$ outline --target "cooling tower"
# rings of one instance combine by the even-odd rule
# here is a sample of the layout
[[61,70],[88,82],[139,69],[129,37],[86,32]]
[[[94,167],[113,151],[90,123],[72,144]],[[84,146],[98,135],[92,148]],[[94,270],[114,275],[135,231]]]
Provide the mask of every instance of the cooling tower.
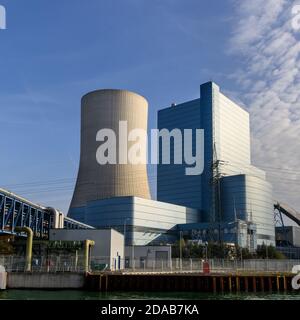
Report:
[[[96,141],[97,132],[102,129],[111,129],[116,133],[117,139],[117,160],[119,147],[118,144],[119,122],[127,120],[128,132],[133,129],[140,129],[147,130],[148,103],[145,98],[135,93],[123,90],[115,90],[108,89],[95,91],[83,96],[81,106],[81,139],[80,162],[78,176],[70,209],[86,206],[88,201],[125,196],[134,196],[149,199],[150,197],[147,174],[147,169],[146,164],[117,164],[107,164],[101,165],[97,162],[96,153],[99,146],[102,142]],[[128,150],[132,143],[128,142]]]

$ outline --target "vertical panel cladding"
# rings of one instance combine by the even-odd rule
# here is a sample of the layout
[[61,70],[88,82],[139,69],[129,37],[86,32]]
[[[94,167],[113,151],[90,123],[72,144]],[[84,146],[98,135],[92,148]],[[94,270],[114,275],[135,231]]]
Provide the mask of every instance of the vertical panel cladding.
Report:
[[274,213],[273,199],[272,192],[272,188],[271,184],[264,180],[254,176],[246,175],[247,197],[247,204],[248,212],[251,212],[253,222],[257,224],[257,244],[260,245],[264,243],[267,244],[271,244],[275,246],[275,236]]
[[222,216],[222,220],[228,222],[232,222],[236,219],[248,220],[247,204],[246,193],[246,179],[245,175],[237,175],[233,176],[225,177],[221,179],[221,198]]
[[257,242],[259,245],[263,243],[275,245],[275,229],[273,216],[273,212],[272,189],[270,184],[266,181],[257,177],[248,175],[237,175],[235,176],[230,176],[222,178],[221,183],[221,197],[222,213],[224,221],[234,221],[236,218],[244,220],[251,221],[257,225]]
[[200,86],[201,102],[201,126],[204,130],[205,135],[204,142],[205,146],[204,161],[204,171],[202,175],[201,181],[202,185],[202,216],[203,222],[213,222],[215,219],[215,212],[213,184],[213,176],[212,167],[214,160],[214,142],[216,131],[218,135],[218,129],[215,128],[214,123],[215,123],[214,116],[214,106],[216,102],[216,96],[219,89],[214,83],[210,82],[204,84]]
[[231,169],[235,168],[237,172],[243,169],[244,166],[250,165],[250,130],[249,113],[240,107],[221,93],[220,92],[219,99],[218,112],[219,114],[218,125],[222,134],[219,135],[217,142],[220,147],[218,155],[221,160],[230,162],[232,164],[236,164],[236,166],[232,166]]
[[[108,90],[100,90],[89,93],[82,98],[81,117],[81,143],[80,164],[76,186],[70,208],[82,207],[86,205],[88,201],[121,196],[136,196],[144,198],[150,198],[147,174],[147,169],[145,164],[133,165],[135,164],[118,164],[119,158],[118,145],[119,133],[119,121],[127,121],[128,128],[128,132],[134,129],[142,129],[147,131],[148,102],[141,96],[125,90]],[[113,164],[99,165],[96,159],[96,152],[101,143],[96,141],[97,132],[102,129],[111,129],[116,133],[117,139],[117,164]],[[134,142],[130,142],[127,147],[129,149]]]
[[128,226],[132,226],[134,223],[134,206],[133,197],[113,197],[115,198],[99,200],[89,202],[85,208],[85,222],[95,227],[100,228],[110,226],[116,226],[120,227],[120,231],[123,232],[123,227],[125,223]]
[[[115,197],[115,198],[92,201],[80,212],[82,219],[85,219],[85,222],[97,228],[110,227],[115,229],[123,233],[126,226],[126,242],[145,245],[158,238],[162,240],[168,236],[167,231],[174,228],[177,224],[192,223],[199,222],[200,216],[200,212],[197,210],[176,205],[141,198],[131,197]],[[79,208],[77,208],[72,211],[74,215],[78,214]]]
[[299,247],[300,247],[300,228],[298,227],[292,226],[291,229],[292,227],[292,232],[293,236],[291,237],[293,237],[292,242],[294,246]]
[[[174,165],[174,158],[173,149],[174,147],[173,140],[171,140],[171,164],[161,164],[161,156],[157,171],[157,198],[159,201],[163,201],[189,207],[197,208],[201,208],[201,176],[192,176],[186,175],[186,170],[189,166],[184,161],[184,149],[182,149],[182,153],[183,165]],[[184,129],[192,129],[195,137],[195,129],[201,129],[200,114],[200,100],[196,99],[176,106],[159,111],[158,116],[158,130],[167,129],[171,131],[174,129],[180,129],[183,134]],[[193,154],[195,154],[196,146],[196,142],[194,137],[193,142]],[[162,153],[162,144],[160,141],[159,146],[160,157]]]

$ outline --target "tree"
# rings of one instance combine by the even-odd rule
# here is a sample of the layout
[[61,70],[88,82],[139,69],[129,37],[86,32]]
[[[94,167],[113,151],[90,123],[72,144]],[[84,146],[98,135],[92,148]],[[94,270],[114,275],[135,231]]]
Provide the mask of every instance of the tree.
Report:
[[[254,253],[251,252],[246,248],[237,247],[223,243],[209,242],[207,246],[207,255],[210,260],[215,258],[222,259],[255,259],[253,258],[264,259],[268,258],[271,259],[285,259],[286,257],[273,246],[268,246],[264,245],[258,246],[257,251]],[[189,242],[183,239],[181,240],[182,254],[182,258],[185,259],[193,258],[197,259],[204,259],[206,255],[206,246],[203,244],[195,242]],[[180,242],[178,241],[172,246],[172,258],[180,258]]]
[[11,238],[3,238],[5,239],[0,239],[0,255],[9,255],[14,253],[14,248],[11,241]]
[[256,254],[257,254],[257,258],[268,259],[284,259],[286,258],[285,255],[278,251],[274,246],[270,245],[271,246],[267,246],[264,244],[260,246],[258,246]]
[[253,259],[255,255],[256,254],[251,253],[248,248],[244,248],[238,247],[237,248],[235,251],[235,258],[240,259]]

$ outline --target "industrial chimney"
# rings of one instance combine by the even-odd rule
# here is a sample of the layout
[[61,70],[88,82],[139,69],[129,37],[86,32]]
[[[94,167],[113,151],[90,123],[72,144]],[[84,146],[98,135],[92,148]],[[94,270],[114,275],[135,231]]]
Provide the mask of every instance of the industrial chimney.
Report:
[[[97,149],[101,143],[95,140],[99,130],[104,129],[112,129],[118,135],[120,121],[127,121],[128,132],[134,129],[140,129],[147,130],[148,103],[145,98],[135,93],[123,90],[106,89],[91,92],[82,97],[81,112],[81,141],[80,164],[76,185],[71,203],[69,212],[72,217],[72,209],[83,207],[90,201],[110,198],[114,197],[131,196],[150,199],[146,164],[112,164],[107,164],[101,165],[97,162],[96,155]],[[116,149],[118,158],[119,147],[118,144]],[[130,141],[127,146],[130,147]]]

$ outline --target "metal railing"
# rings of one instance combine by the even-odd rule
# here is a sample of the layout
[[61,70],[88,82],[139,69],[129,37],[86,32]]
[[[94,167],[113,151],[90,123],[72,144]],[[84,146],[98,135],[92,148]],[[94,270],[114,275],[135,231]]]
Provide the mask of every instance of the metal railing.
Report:
[[184,272],[203,273],[208,271],[212,273],[232,273],[243,272],[247,273],[256,272],[291,272],[293,267],[296,265],[300,265],[300,260],[280,260],[262,259],[236,260],[212,259],[205,261],[202,259],[183,259],[182,261],[179,259],[173,259],[171,260],[157,260],[159,261],[152,260],[145,262],[138,260],[133,261],[125,270],[127,272]]
[[[290,272],[295,265],[300,265],[300,260],[282,260],[260,259],[238,260],[211,259],[206,262],[202,259],[159,259],[155,260],[151,259],[145,260],[141,259],[129,260],[124,260],[119,258],[101,257],[90,257],[90,272],[117,271],[121,271],[126,273],[135,272],[149,273],[150,272],[173,272],[171,273],[184,272],[203,273],[203,269],[212,273],[257,272]],[[31,267],[32,272],[47,272],[51,273],[60,272],[74,272],[81,273],[85,272],[84,255],[51,255],[47,257],[37,256],[33,256]],[[11,255],[7,256],[0,256],[0,265],[3,265],[8,272],[24,272],[26,263],[25,257]]]
[[[52,256],[48,256],[47,258],[42,256],[33,256],[31,267],[31,272],[47,272],[51,273],[60,272],[84,272],[84,256],[68,255],[54,255]],[[16,256],[10,255],[12,256],[0,256],[0,265],[4,266],[7,272],[25,272],[26,261],[24,257]]]

